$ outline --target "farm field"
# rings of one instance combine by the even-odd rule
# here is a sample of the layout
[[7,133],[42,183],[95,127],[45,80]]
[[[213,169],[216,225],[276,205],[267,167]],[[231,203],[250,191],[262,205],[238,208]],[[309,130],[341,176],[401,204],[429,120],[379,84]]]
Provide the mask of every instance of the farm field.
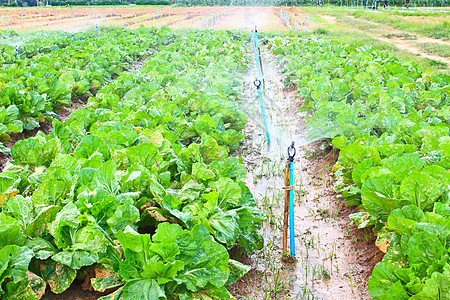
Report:
[[[0,298],[7,299],[450,299],[449,116],[450,96],[447,9],[433,13],[423,8],[412,12],[355,10],[337,6],[311,7],[206,7],[124,6],[100,7],[0,8],[0,169]],[[295,202],[290,251],[295,247],[295,259],[282,249],[286,195],[291,193]],[[285,183],[288,148],[294,140],[296,149],[293,183]],[[258,39],[251,29],[257,25]]]

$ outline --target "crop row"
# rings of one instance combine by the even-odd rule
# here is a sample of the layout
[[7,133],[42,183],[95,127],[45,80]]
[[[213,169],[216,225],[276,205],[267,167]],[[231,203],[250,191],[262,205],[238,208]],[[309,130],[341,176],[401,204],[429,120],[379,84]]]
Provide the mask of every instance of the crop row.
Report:
[[[72,34],[68,32],[60,31],[42,31],[19,35],[13,31],[0,31],[0,65],[16,63],[20,59],[32,58],[34,56],[40,54],[46,54],[58,49],[64,48],[70,45],[73,41]],[[77,33],[77,39],[85,39],[95,34],[89,31],[82,32]],[[17,57],[16,46],[18,47],[19,53],[19,58]]]
[[[94,37],[90,34],[86,34],[86,38],[77,40],[69,46],[46,53],[39,54],[29,59],[21,59],[12,64],[4,64],[0,71],[0,143],[4,143],[10,139],[10,134],[38,128],[41,121],[59,119],[55,113],[62,107],[70,105],[73,99],[84,98],[94,95],[103,86],[121,74],[123,70],[131,67],[134,60],[156,50],[159,45],[170,43],[173,37],[172,33],[166,29],[159,30],[153,29],[152,31],[144,30],[137,30],[133,32],[125,30],[110,30],[102,32],[101,38]],[[3,152],[10,152],[7,148],[0,144]]]
[[[246,177],[246,169],[239,158],[228,155],[239,146],[247,119],[234,102],[242,88],[241,75],[245,70],[247,61],[245,37],[234,33],[204,31],[186,33],[173,39],[173,43],[159,48],[138,71],[122,73],[88,100],[86,107],[74,112],[66,122],[53,121],[53,132],[46,136],[40,132],[34,137],[17,142],[11,150],[13,162],[8,164],[0,175],[2,210],[0,214],[0,281],[4,290],[2,298],[39,299],[48,285],[55,294],[67,289],[77,276],[82,276],[88,268],[96,274],[89,280],[96,291],[116,291],[103,299],[230,299],[226,286],[248,271],[248,267],[229,259],[228,251],[237,243],[248,252],[261,248],[261,237],[257,231],[264,216],[255,206],[253,196],[242,180]],[[138,29],[135,33],[148,34],[152,42],[162,43],[164,34],[153,38],[154,30]]]
[[377,246],[386,253],[382,261],[376,265],[369,281],[369,293],[375,299],[447,299],[450,295],[448,287],[450,280],[450,211],[449,203],[450,181],[450,77],[446,74],[434,74],[415,63],[402,61],[384,52],[365,46],[345,45],[338,42],[310,39],[274,37],[268,40],[271,49],[283,59],[286,84],[295,84],[298,88],[298,95],[304,98],[302,109],[311,113],[307,120],[310,140],[327,140],[335,149],[340,149],[338,161],[333,169],[336,180],[335,188],[350,205],[359,205],[360,212],[349,216],[360,228],[371,227],[378,234]]

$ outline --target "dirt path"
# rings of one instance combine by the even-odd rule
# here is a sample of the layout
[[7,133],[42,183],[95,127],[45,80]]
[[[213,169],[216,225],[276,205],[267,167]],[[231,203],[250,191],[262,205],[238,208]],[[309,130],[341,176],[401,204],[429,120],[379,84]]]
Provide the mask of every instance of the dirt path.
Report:
[[[272,142],[268,147],[258,99],[254,85],[255,69],[251,69],[246,76],[245,89],[243,96],[242,107],[249,117],[249,122],[245,130],[245,140],[241,154],[249,171],[246,181],[261,207],[269,218],[262,228],[265,244],[262,250],[242,261],[253,266],[252,271],[233,287],[234,293],[248,299],[370,299],[367,290],[367,281],[373,267],[381,258],[381,254],[374,244],[371,236],[367,235],[367,239],[349,222],[348,215],[356,210],[345,206],[338,201],[332,187],[331,168],[337,157],[337,153],[319,150],[319,145],[306,145],[304,119],[299,114],[298,106],[302,100],[295,97],[295,92],[286,90],[283,84],[280,69],[271,53],[264,51],[263,56],[265,83],[264,101],[270,135]],[[296,263],[290,264],[282,262],[282,233],[284,198],[284,168],[286,164],[286,151],[292,140],[296,143],[297,151],[294,174],[295,182],[295,227]]]
[[[450,67],[450,58],[448,58],[437,55],[428,54],[416,44],[432,43],[450,46],[450,41],[446,41],[422,36],[415,34],[411,35],[415,37],[413,40],[404,39],[400,37],[407,35],[408,33],[383,24],[370,21],[360,18],[356,18],[353,16],[344,16],[344,18],[348,18],[362,23],[366,25],[371,25],[370,28],[366,26],[365,31],[354,27],[351,29],[359,31],[373,38],[387,43],[392,44],[401,50],[407,51],[421,57],[431,59],[445,63]],[[330,24],[335,24],[338,20],[334,17],[327,15],[322,15],[321,17]],[[390,34],[391,38],[386,37],[386,34]]]

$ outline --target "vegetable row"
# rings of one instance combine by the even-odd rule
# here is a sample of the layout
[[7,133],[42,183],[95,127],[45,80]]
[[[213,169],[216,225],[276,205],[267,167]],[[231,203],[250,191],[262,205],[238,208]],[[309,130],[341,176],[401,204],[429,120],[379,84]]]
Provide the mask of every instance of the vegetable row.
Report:
[[252,194],[243,182],[247,172],[240,158],[228,155],[239,146],[247,119],[234,102],[242,88],[241,74],[245,71],[247,61],[245,37],[238,34],[206,31],[186,33],[173,39],[173,43],[159,48],[138,71],[123,73],[90,98],[85,108],[75,111],[66,122],[53,121],[53,132],[46,136],[40,132],[34,137],[17,142],[11,150],[12,161],[0,175],[2,210],[0,214],[0,280],[4,293],[1,299],[40,299],[47,285],[53,293],[61,293],[69,287],[76,277],[88,273],[95,273],[89,280],[95,290],[110,293],[102,299],[225,299],[232,297],[225,287],[249,271],[249,267],[229,258],[228,250],[238,244],[248,253],[262,247],[262,238],[257,232],[265,215],[255,206]]
[[172,33],[166,29],[140,30],[133,32],[121,29],[104,30],[100,39],[88,34],[85,39],[79,39],[67,47],[40,54],[28,59],[21,59],[12,64],[4,64],[0,71],[0,143],[1,151],[10,152],[3,144],[9,142],[11,134],[40,127],[40,123],[48,120],[59,119],[56,113],[61,107],[69,105],[76,99],[86,99],[96,93],[103,86],[121,74],[123,70],[131,68],[134,61],[156,50],[159,45],[170,43],[173,37]]
[[[46,54],[58,49],[64,48],[70,45],[73,41],[72,35],[70,32],[60,31],[41,31],[30,33],[20,35],[13,31],[0,31],[0,65],[16,63],[20,59],[32,58],[34,56],[40,54]],[[76,39],[84,39],[94,35],[94,33],[89,31],[76,33]],[[19,53],[19,58],[17,57],[16,46],[18,47]]]
[[423,68],[418,64],[402,60],[370,47],[344,44],[334,41],[326,41],[313,38],[303,39],[295,37],[275,37],[268,40],[271,49],[283,59],[286,83],[298,86],[299,96],[304,98],[302,109],[311,113],[307,120],[310,140],[327,140],[335,149],[340,149],[338,161],[333,169],[336,179],[335,188],[350,205],[359,205],[360,212],[349,216],[359,228],[372,227],[378,237],[376,244],[386,254],[381,262],[376,265],[369,281],[369,293],[375,299],[447,299],[450,295],[450,209],[449,205],[450,179],[450,77],[446,74],[436,74]]

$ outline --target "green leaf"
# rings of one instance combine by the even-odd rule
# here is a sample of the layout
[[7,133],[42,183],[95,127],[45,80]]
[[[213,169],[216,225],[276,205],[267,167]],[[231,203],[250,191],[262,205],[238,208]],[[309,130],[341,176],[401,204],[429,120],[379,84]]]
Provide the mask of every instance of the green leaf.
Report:
[[20,223],[17,219],[11,217],[0,211],[0,248],[4,247],[7,245],[23,245],[26,239],[24,234],[23,229]]
[[55,219],[57,214],[61,208],[58,206],[50,205],[42,208],[39,212],[26,228],[26,234],[31,237],[37,237],[43,234],[47,229],[48,224],[52,223]]
[[120,230],[124,230],[128,226],[129,226],[136,230],[137,228],[136,223],[140,220],[140,216],[139,211],[133,204],[131,200],[130,200],[117,207],[115,211],[113,216],[106,221],[108,225],[114,233]]
[[56,249],[50,242],[39,237],[35,237],[37,238],[27,240],[25,245],[31,249],[34,253],[35,258],[42,260],[44,260],[55,254],[56,254],[57,250]]
[[220,211],[210,216],[209,220],[208,218],[209,224],[213,230],[213,234],[220,243],[226,244],[228,249],[231,249],[236,241],[240,232],[239,227],[239,218],[235,211],[230,211],[224,212]]
[[353,143],[341,149],[339,156],[339,161],[342,165],[353,168],[359,163],[365,159],[369,159],[373,160],[375,165],[379,164],[380,160],[379,152],[375,148],[363,146],[357,143]]
[[50,232],[55,239],[55,243],[58,247],[62,249],[66,248],[71,245],[72,245],[73,241],[74,231],[80,227],[80,224],[77,217],[81,215],[75,204],[69,202],[61,211],[57,213],[55,220],[50,226]]
[[[121,285],[123,285],[118,274],[105,269],[102,269],[101,277],[91,278],[91,284],[95,291],[101,292],[105,292],[105,290],[115,288]],[[97,273],[97,267],[96,270],[96,275]]]
[[136,279],[126,283],[122,290],[122,295],[123,299],[135,299],[150,300],[167,299],[164,290],[160,287],[155,279]]
[[218,208],[219,207],[224,209],[230,207],[236,207],[239,202],[241,195],[241,190],[239,185],[230,178],[220,178],[213,186],[219,194]]
[[434,178],[428,175],[415,172],[410,174],[402,181],[400,189],[403,200],[404,199],[423,210],[424,211],[428,211],[432,209],[437,198],[441,195],[440,182]]
[[341,149],[348,145],[348,141],[347,137],[343,136],[338,136],[334,138],[332,142],[333,147],[337,149]]
[[203,163],[194,163],[192,166],[192,176],[197,179],[197,180],[202,182],[210,180],[214,178],[215,176],[214,172],[213,171],[209,169],[207,165]]
[[40,263],[40,269],[42,277],[49,285],[53,293],[59,294],[63,292],[68,288],[69,288],[76,276],[77,272],[73,269],[65,265],[56,262],[52,260],[47,260]]
[[368,213],[384,222],[386,221],[390,213],[395,209],[405,206],[410,202],[399,199],[400,195],[400,187],[396,183],[394,175],[382,175],[377,177],[372,177],[365,181],[361,189],[362,199],[362,203],[367,211]]
[[3,299],[12,300],[12,299],[35,300],[41,299],[44,296],[46,288],[46,284],[44,280],[40,277],[33,273],[27,271],[26,279],[20,281],[16,283],[12,281],[8,282],[6,286],[6,293]]
[[0,283],[4,282],[5,278],[10,278],[15,283],[17,283],[26,277],[29,264],[34,254],[32,250],[26,247],[21,247],[14,245],[8,245],[1,248],[0,253]]
[[401,234],[406,234],[414,224],[419,222],[423,219],[424,215],[421,209],[416,206],[412,205],[407,205],[400,209],[396,209],[392,211],[388,218],[388,225],[389,229]]
[[235,283],[237,280],[241,278],[251,270],[251,266],[248,266],[243,264],[238,261],[231,259],[230,258],[228,265],[228,266],[230,270],[230,276],[228,280],[227,285]]
[[184,269],[184,263],[178,260],[177,261],[173,261],[169,263],[154,261],[149,261],[144,264],[142,268],[143,269],[140,275],[143,278],[147,278],[156,280],[161,285],[169,282],[174,280],[177,276],[180,271]]
[[100,155],[103,161],[109,159],[110,154],[107,147],[100,138],[94,135],[88,135],[82,139],[74,151],[74,158],[80,158],[89,159],[96,155]]
[[409,240],[408,243],[409,254],[408,259],[411,264],[416,264],[423,263],[427,265],[431,265],[435,262],[438,262],[448,251],[435,234],[427,232],[422,232],[412,236]]
[[109,195],[113,196],[118,194],[120,187],[117,180],[116,175],[116,166],[113,161],[109,160],[101,166],[95,174],[94,173],[92,184],[94,188],[98,188],[102,190],[107,191]]
[[93,264],[98,261],[98,256],[88,251],[80,250],[74,251],[63,251],[56,254],[52,256],[52,259],[57,262],[67,266],[73,269],[77,270],[84,266],[89,266]]
[[100,300],[122,300],[124,299],[123,294],[123,287],[120,288],[114,292],[110,294],[103,296],[97,299]]
[[218,177],[227,177],[236,180],[245,180],[247,174],[247,170],[245,166],[241,163],[240,163],[238,158],[234,157],[229,157],[226,159],[214,161],[210,164],[212,170],[216,173]]
[[375,299],[382,299],[386,300],[391,299],[408,299],[409,297],[407,293],[403,287],[399,278],[395,275],[396,267],[389,263],[381,262],[376,265],[369,280],[368,285],[370,296]]
[[425,285],[420,293],[419,293],[410,298],[416,300],[422,300],[445,299],[450,299],[450,268],[448,264],[444,268],[444,272],[440,273],[436,272],[431,275],[431,278],[429,278],[425,281]]

